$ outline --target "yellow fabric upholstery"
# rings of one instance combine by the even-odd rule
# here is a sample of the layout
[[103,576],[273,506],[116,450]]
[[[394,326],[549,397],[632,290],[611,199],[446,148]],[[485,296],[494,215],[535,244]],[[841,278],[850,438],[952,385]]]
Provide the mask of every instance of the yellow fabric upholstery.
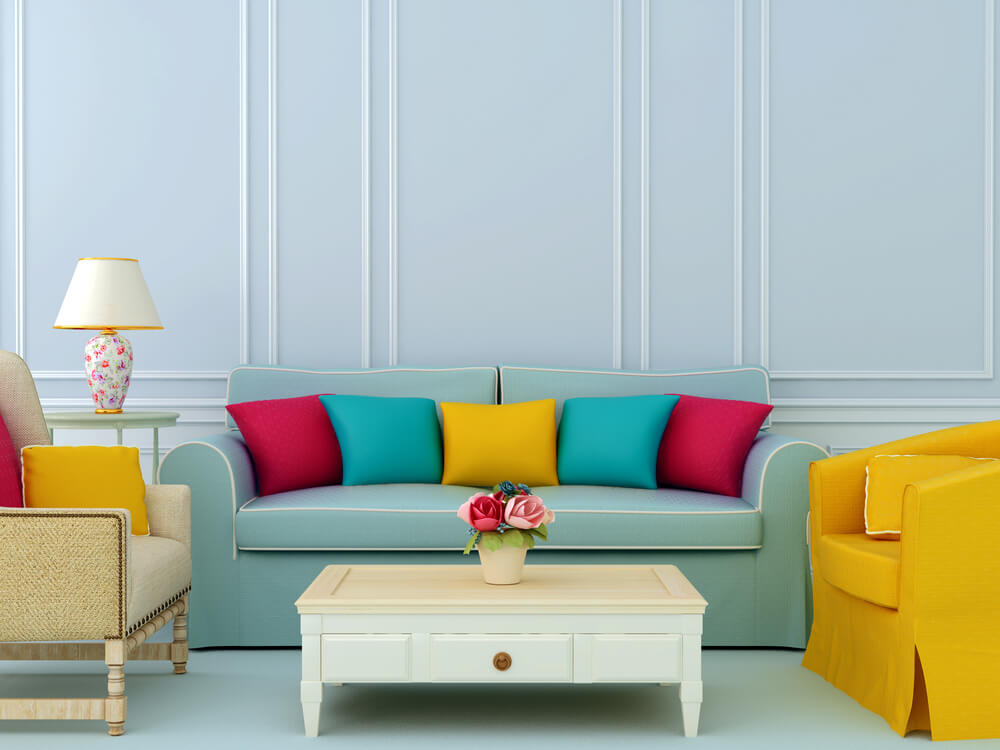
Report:
[[499,405],[442,402],[444,459],[442,484],[489,487],[506,480],[534,486],[558,485],[556,440],[555,399]]
[[824,535],[819,541],[824,574],[829,583],[852,595],[883,607],[898,608],[899,598],[899,579],[900,543],[873,539],[863,534]]
[[879,455],[870,459],[867,466],[865,517],[866,534],[875,538],[898,540],[902,521],[902,505],[903,493],[907,484],[973,466],[982,461],[996,461],[992,458],[977,458],[953,455]]
[[24,499],[26,508],[121,508],[130,511],[132,534],[139,536],[149,535],[149,531],[145,501],[145,486],[140,469],[138,448],[117,446],[30,446],[22,449]]
[[[1000,730],[1000,644],[995,634],[1000,630],[1000,462],[980,462],[966,469],[908,484],[903,495],[901,541],[858,540],[864,536],[865,466],[873,456],[883,454],[926,454],[1000,457],[1000,420],[943,430],[812,463],[810,468],[811,548],[814,576],[814,621],[803,664],[884,718],[899,735],[914,729],[929,729],[936,740],[999,738]],[[890,608],[886,588],[893,547],[899,552],[897,608]]]

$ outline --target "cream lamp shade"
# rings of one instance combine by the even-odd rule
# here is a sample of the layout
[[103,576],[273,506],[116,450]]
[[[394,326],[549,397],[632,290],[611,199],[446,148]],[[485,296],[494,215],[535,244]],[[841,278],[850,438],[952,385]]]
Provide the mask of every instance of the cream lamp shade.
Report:
[[56,329],[135,330],[162,329],[162,325],[137,260],[133,259],[96,257],[79,259],[54,325]]

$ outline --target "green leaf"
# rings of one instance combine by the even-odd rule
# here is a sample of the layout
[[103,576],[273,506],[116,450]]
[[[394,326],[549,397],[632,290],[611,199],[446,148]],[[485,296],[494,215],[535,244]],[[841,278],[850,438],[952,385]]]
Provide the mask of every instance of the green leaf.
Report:
[[521,531],[515,528],[507,528],[502,535],[503,543],[507,546],[517,548],[519,548],[523,546],[524,535],[522,535]]
[[463,554],[465,555],[469,555],[479,536],[480,536],[480,532],[476,531],[475,533],[471,535],[464,549]]
[[523,534],[524,541],[524,545],[529,549],[534,548],[535,544],[534,536],[530,534]]
[[503,545],[503,541],[500,534],[496,532],[484,532],[481,536],[481,542],[484,548],[491,551],[499,550]]
[[544,540],[547,540],[547,528],[545,524],[540,524],[537,528],[533,530],[538,537]]

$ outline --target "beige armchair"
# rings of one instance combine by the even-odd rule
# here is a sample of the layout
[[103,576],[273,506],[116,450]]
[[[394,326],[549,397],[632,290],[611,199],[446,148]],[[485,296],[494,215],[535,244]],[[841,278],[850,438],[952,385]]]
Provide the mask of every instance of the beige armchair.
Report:
[[[177,675],[187,670],[186,612],[191,579],[190,525],[190,493],[187,486],[147,485],[145,498],[151,535],[144,537],[130,535],[130,513],[121,509],[0,509],[0,660],[103,659],[108,667],[107,695],[99,698],[45,699],[0,699],[0,719],[91,719],[107,721],[110,735],[122,735],[125,721],[124,666],[128,659],[159,659],[171,661]],[[48,444],[49,436],[30,371],[18,355],[0,351],[0,413],[17,450],[27,445]],[[145,640],[172,621],[173,643],[149,643]],[[68,641],[105,641],[101,643],[58,643]]]

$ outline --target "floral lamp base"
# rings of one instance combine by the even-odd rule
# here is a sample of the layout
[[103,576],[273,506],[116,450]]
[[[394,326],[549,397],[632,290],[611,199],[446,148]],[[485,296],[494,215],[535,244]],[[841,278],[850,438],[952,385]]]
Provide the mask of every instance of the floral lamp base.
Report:
[[131,343],[117,331],[107,329],[90,339],[85,348],[85,368],[95,407],[95,413],[121,413],[123,404],[129,388],[133,364],[133,355]]

